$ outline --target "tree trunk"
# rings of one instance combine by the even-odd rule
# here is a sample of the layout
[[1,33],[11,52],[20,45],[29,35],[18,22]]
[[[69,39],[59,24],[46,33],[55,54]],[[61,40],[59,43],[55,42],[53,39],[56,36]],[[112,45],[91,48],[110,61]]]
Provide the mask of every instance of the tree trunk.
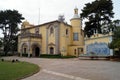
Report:
[[119,52],[118,56],[120,59],[120,49],[119,47]]

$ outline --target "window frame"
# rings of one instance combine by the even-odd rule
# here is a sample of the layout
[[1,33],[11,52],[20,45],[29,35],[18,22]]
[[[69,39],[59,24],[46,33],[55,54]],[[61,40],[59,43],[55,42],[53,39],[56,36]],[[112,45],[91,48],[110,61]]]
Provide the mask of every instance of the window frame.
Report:
[[50,29],[50,34],[53,34],[54,32],[54,30],[52,26]]
[[76,31],[74,34],[73,32],[73,41],[79,41],[79,35]]

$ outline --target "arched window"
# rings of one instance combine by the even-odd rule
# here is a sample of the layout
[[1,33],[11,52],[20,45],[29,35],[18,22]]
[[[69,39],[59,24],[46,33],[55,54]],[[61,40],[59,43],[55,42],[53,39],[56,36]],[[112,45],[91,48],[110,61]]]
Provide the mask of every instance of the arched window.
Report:
[[50,34],[53,34],[54,32],[54,30],[52,26],[50,29]]

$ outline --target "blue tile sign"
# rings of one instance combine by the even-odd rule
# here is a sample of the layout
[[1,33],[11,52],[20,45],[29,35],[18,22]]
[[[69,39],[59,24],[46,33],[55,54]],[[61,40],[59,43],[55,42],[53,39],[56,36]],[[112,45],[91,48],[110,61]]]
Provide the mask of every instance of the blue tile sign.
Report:
[[93,53],[97,55],[107,55],[105,56],[110,55],[110,50],[107,44],[105,43],[99,43],[95,42],[95,43],[87,45],[86,50],[87,54],[89,54]]

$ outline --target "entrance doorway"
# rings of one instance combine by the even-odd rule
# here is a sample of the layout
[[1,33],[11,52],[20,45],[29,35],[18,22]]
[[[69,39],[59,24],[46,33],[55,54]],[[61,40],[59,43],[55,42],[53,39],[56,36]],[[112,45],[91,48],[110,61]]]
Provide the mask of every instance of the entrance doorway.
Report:
[[23,52],[26,53],[27,53],[26,50],[26,49],[25,47]]
[[54,54],[54,48],[52,47],[50,47],[50,54]]
[[78,55],[82,54],[83,52],[83,48],[78,48]]
[[40,51],[39,47],[36,47],[35,50],[35,57],[39,57]]

